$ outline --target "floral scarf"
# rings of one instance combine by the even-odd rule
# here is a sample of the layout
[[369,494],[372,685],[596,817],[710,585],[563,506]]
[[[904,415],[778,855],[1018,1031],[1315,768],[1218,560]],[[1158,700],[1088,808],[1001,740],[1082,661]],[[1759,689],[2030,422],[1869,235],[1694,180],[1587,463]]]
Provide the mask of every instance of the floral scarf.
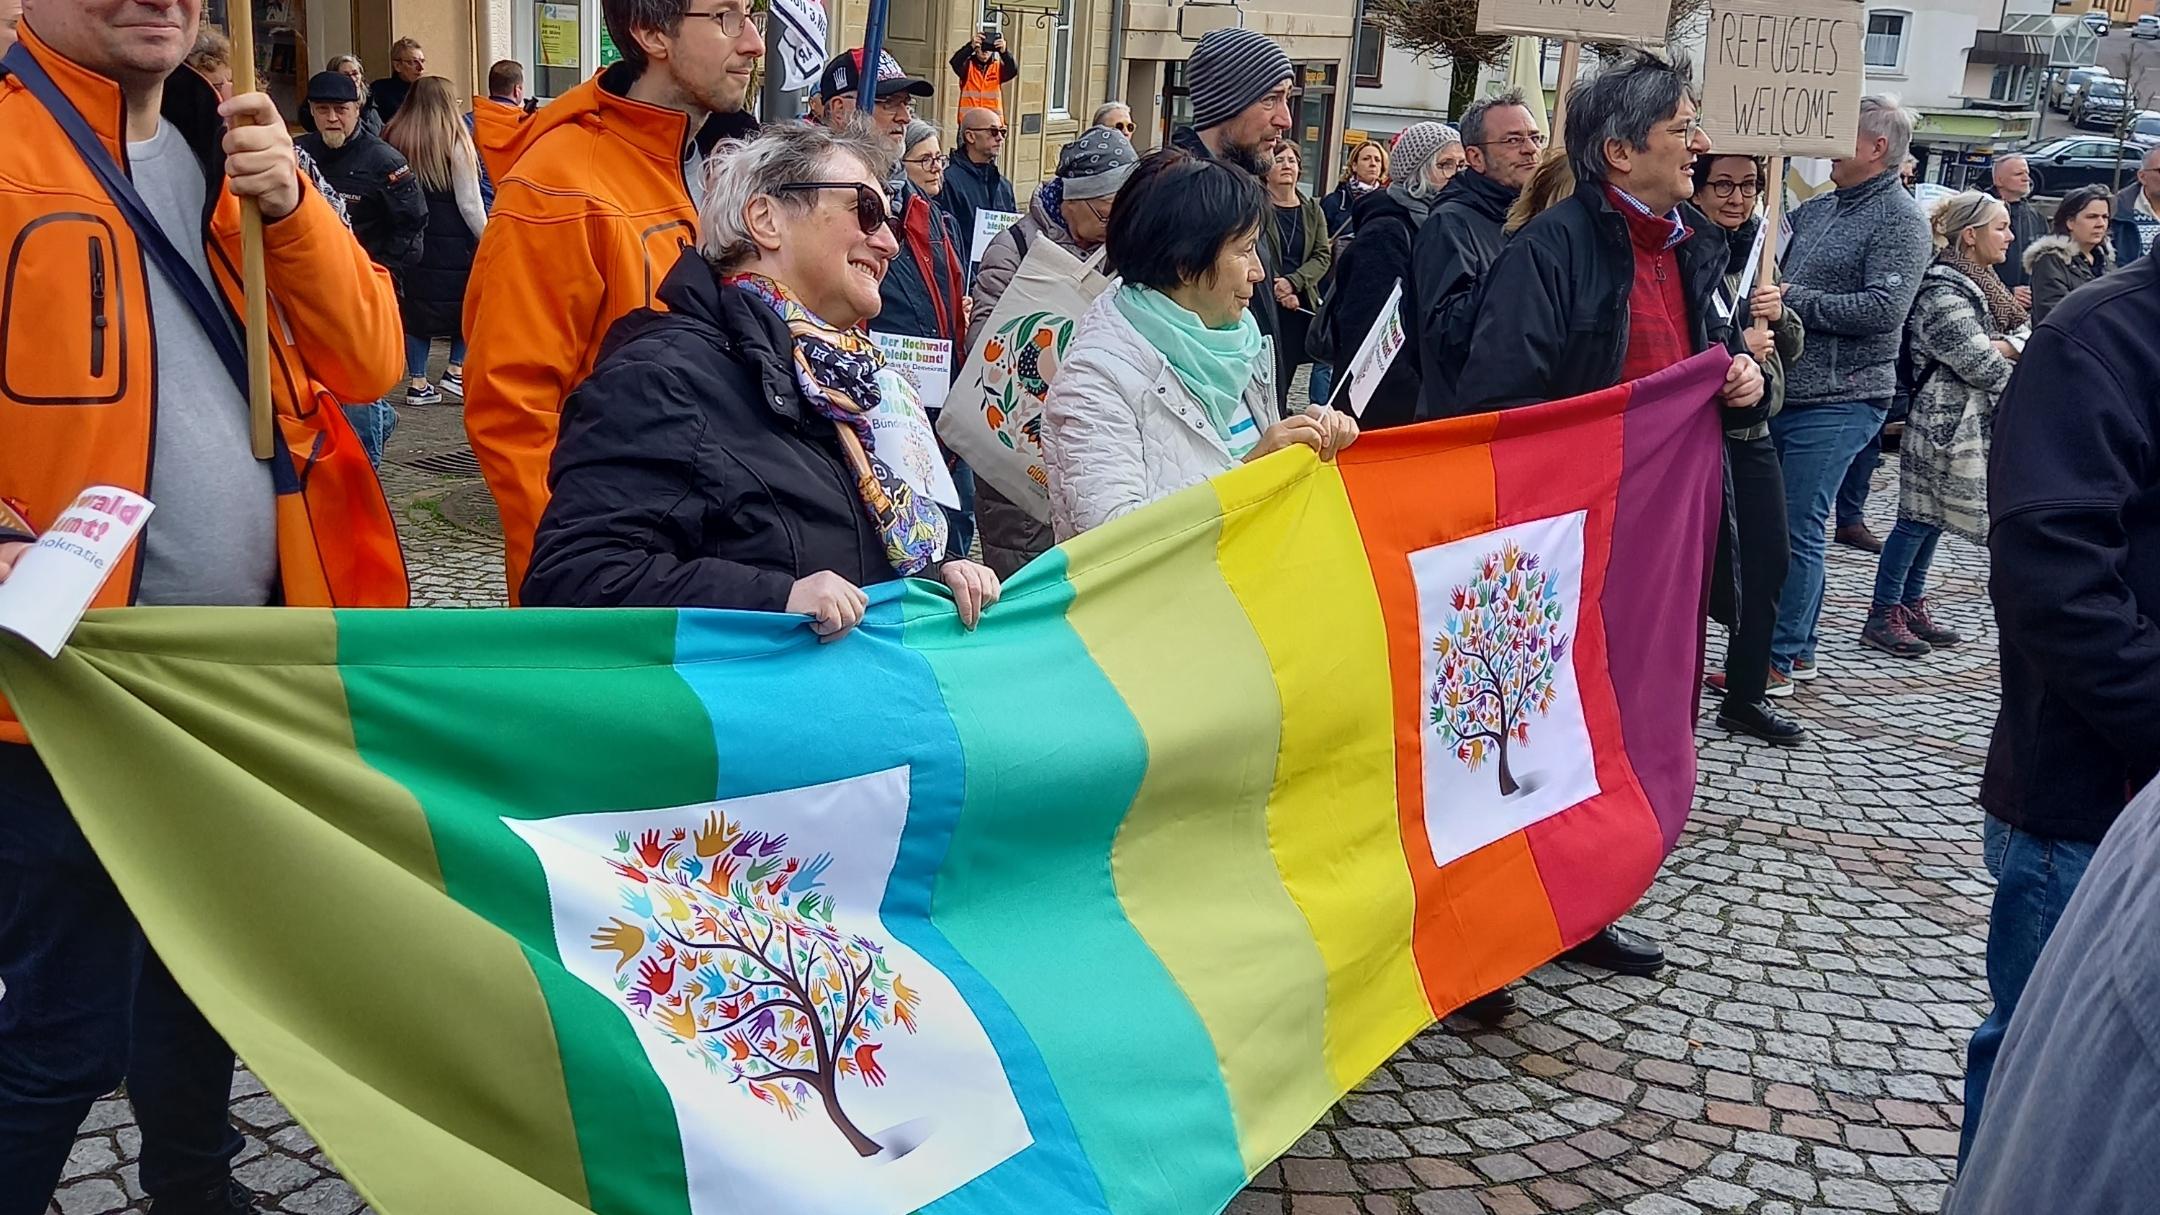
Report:
[[2002,281],[1993,267],[1981,265],[1966,256],[1963,250],[1953,247],[1943,251],[1938,260],[1973,281],[1980,289],[1986,301],[1990,319],[1990,338],[2001,337],[2025,327],[2029,321],[2028,311],[2017,302],[2013,293]]
[[940,557],[947,539],[947,523],[942,507],[917,491],[874,453],[875,435],[868,416],[880,405],[881,393],[876,377],[885,362],[875,343],[860,331],[833,329],[805,308],[786,287],[762,275],[738,274],[722,280],[768,305],[785,322],[793,338],[794,370],[805,399],[834,424],[867,514],[881,534],[888,559],[902,577],[920,573]]

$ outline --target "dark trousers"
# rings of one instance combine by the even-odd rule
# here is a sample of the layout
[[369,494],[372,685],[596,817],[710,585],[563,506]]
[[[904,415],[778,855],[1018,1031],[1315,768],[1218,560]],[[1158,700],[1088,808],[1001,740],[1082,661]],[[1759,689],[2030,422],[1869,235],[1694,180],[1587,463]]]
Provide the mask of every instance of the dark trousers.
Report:
[[1864,523],[1864,512],[1871,488],[1871,479],[1882,461],[1882,435],[1879,427],[1853,459],[1842,480],[1835,501],[1835,526],[1840,529]]
[[27,746],[0,744],[0,981],[6,985],[0,1000],[0,1215],[43,1215],[90,1106],[125,1080],[142,1135],[140,1181],[151,1199],[209,1188],[223,1179],[244,1143],[227,1116],[235,1057],[146,945],[143,934],[75,823],[44,765]]
[[1790,563],[1786,492],[1782,468],[1774,442],[1768,437],[1743,440],[1727,438],[1725,446],[1729,483],[1725,526],[1720,528],[1713,599],[1722,595],[1734,601],[1722,612],[1714,602],[1713,612],[1732,629],[1726,659],[1727,694],[1736,705],[1760,700],[1765,692],[1780,598]]

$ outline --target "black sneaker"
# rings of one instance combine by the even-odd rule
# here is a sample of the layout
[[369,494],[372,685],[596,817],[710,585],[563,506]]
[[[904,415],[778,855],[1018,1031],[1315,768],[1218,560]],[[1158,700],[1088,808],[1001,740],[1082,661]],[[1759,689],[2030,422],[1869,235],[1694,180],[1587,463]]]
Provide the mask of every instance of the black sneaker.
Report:
[[1508,1016],[1518,1011],[1520,1006],[1516,998],[1509,989],[1504,988],[1472,1000],[1457,1010],[1456,1014],[1490,1027],[1497,1026]]
[[1617,973],[1641,977],[1654,977],[1667,962],[1662,950],[1646,938],[1615,926],[1609,926],[1589,939],[1562,954],[1561,960]]
[[1799,723],[1781,714],[1765,701],[1738,703],[1728,698],[1717,714],[1717,723],[1723,728],[1748,735],[1776,746],[1798,746],[1807,739],[1807,731]]
[[193,1192],[161,1197],[153,1201],[149,1209],[150,1215],[261,1215],[251,1192],[235,1180],[227,1178],[212,1186]]

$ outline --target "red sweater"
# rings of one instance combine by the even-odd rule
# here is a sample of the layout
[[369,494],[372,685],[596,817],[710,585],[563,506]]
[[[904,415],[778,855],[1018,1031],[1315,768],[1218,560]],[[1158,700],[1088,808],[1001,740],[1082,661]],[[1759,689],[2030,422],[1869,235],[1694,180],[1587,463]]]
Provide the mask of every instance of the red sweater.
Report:
[[1613,205],[1627,219],[1634,255],[1634,274],[1629,300],[1629,327],[1621,376],[1623,382],[1645,377],[1688,358],[1692,354],[1685,294],[1674,249],[1676,229],[1671,218],[1645,214],[1626,198],[1615,195]]

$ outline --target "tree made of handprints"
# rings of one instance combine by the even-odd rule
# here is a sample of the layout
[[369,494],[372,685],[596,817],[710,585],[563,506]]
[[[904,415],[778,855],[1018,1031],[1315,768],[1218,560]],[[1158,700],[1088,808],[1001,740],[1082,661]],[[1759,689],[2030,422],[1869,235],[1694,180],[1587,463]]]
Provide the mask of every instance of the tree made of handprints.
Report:
[[1447,614],[1433,645],[1438,667],[1429,698],[1429,720],[1444,745],[1452,747],[1456,758],[1473,771],[1495,758],[1500,793],[1507,797],[1520,789],[1509,767],[1509,747],[1529,743],[1531,716],[1548,714],[1556,699],[1555,680],[1566,657],[1568,637],[1561,632],[1564,610],[1558,585],[1536,556],[1509,540],[1500,551],[1483,556],[1476,578],[1452,589]]
[[620,877],[625,912],[593,934],[594,950],[616,954],[615,984],[631,1008],[706,1064],[794,1120],[816,1102],[853,1149],[868,1158],[882,1146],[850,1121],[839,1096],[843,1077],[880,1087],[887,1077],[877,1058],[881,1032],[895,1025],[916,1033],[920,997],[889,964],[880,942],[834,928],[834,897],[820,890],[830,854],[803,860],[787,854],[787,836],[751,830],[715,811],[693,835],[681,829],[617,835],[612,867]]

